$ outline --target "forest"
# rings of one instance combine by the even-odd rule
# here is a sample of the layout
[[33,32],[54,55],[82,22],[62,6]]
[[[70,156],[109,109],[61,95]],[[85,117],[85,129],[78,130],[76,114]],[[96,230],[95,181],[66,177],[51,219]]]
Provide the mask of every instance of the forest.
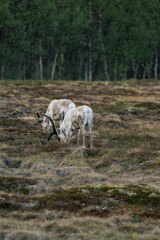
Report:
[[0,79],[49,79],[54,80],[58,79],[73,80],[98,81],[110,81],[128,79],[158,79],[160,75],[159,57],[160,53],[160,0],[88,0],[90,1],[82,0],[31,0],[0,0]]

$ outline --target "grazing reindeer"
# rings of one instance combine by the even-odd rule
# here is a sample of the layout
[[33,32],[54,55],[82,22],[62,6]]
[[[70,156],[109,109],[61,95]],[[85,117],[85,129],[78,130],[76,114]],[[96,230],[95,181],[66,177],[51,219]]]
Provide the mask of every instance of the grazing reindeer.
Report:
[[63,121],[60,125],[60,128],[56,130],[53,120],[48,116],[45,114],[43,114],[45,117],[49,119],[53,127],[53,131],[50,135],[48,139],[49,140],[54,133],[57,137],[59,141],[66,143],[68,142],[69,143],[71,137],[76,130],[77,132],[77,143],[79,146],[79,139],[80,131],[82,132],[83,138],[83,148],[85,148],[85,139],[86,133],[85,128],[87,125],[89,129],[90,141],[90,148],[92,148],[92,136],[93,116],[93,112],[91,108],[85,105],[79,107],[70,109],[66,114]]
[[[55,121],[60,121],[60,125],[61,124],[63,120],[66,113],[69,109],[76,108],[76,106],[71,100],[65,99],[61,99],[59,100],[55,100],[51,101],[47,109],[46,114],[48,116],[52,118],[54,122]],[[49,131],[52,125],[52,124],[46,116],[45,115],[42,119],[39,113],[37,113],[38,119],[39,117],[39,122],[42,123],[42,127],[45,131]]]

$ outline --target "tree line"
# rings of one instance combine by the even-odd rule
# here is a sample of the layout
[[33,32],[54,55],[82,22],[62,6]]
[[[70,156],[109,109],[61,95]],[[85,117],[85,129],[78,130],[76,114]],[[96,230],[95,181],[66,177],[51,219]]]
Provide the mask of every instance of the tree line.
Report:
[[61,79],[72,80],[80,79],[88,81],[97,80],[115,80],[135,78],[136,79],[146,78],[151,79],[158,79],[160,75],[159,56],[160,58],[160,0],[76,0],[4,0],[0,0],[0,79]]

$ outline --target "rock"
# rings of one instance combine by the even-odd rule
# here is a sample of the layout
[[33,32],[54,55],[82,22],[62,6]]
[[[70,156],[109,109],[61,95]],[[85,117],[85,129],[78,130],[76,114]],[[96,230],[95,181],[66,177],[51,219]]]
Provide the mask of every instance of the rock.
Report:
[[5,154],[0,154],[0,159],[3,163],[5,167],[6,166],[11,167],[12,163],[12,160]]
[[26,115],[22,112],[17,110],[18,111],[11,112],[10,115],[17,116]]
[[11,168],[19,168],[21,165],[22,161],[18,159],[12,159],[5,154],[0,154],[0,159],[2,162],[4,166],[5,168],[5,166]]

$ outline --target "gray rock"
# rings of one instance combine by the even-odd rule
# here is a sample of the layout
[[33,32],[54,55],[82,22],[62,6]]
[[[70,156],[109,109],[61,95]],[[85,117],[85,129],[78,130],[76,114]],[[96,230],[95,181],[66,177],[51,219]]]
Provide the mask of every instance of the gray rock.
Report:
[[18,159],[12,159],[5,154],[0,154],[0,161],[3,163],[4,167],[15,168],[19,168],[21,165],[22,161]]
[[0,154],[0,159],[3,163],[5,166],[11,167],[12,165],[12,160],[5,154]]

